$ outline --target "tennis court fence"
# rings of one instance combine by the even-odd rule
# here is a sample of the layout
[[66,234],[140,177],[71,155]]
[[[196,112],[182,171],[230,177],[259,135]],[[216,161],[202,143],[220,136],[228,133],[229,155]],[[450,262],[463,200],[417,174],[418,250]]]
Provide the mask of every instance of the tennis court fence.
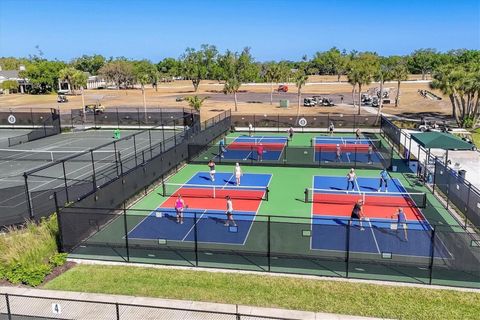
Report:
[[0,111],[0,119],[1,123],[0,127],[11,129],[32,129],[28,134],[20,134],[17,136],[10,137],[2,147],[10,147],[58,134],[61,132],[61,127],[59,111],[55,109],[44,110],[32,109],[31,108],[27,109],[21,108],[23,109],[17,109],[10,111]]
[[[86,207],[73,206],[58,208],[61,250],[69,253],[71,258],[195,267],[234,269],[264,272],[275,272],[349,278],[371,279],[480,288],[480,240],[477,234],[468,232],[458,226],[442,224],[432,226],[425,221],[408,222],[406,230],[393,220],[373,219],[363,221],[363,227],[347,218],[331,218],[320,216],[305,217],[289,215],[266,215],[233,214],[237,226],[232,230],[224,225],[225,213],[188,209],[184,212],[184,224],[177,224],[174,211],[163,208],[143,209],[129,208],[125,205],[116,208]],[[408,233],[408,240],[405,239],[404,231]]]
[[[199,146],[204,146],[226,132],[230,127],[230,112],[226,111],[208,120],[190,127],[182,127],[172,133],[166,130],[148,129],[81,153],[74,154],[62,159],[63,152],[23,152],[22,156],[24,160],[42,160],[49,163],[24,173],[24,185],[10,189],[0,189],[0,193],[8,192],[3,199],[2,205],[8,208],[0,220],[1,225],[21,223],[27,219],[38,219],[55,212],[54,192],[58,193],[58,199],[61,204],[68,203],[86,201],[95,207],[96,200],[89,202],[100,194],[109,194],[109,203],[117,205],[141,192],[146,192],[155,186],[155,181],[160,181],[163,176],[172,170],[176,170],[182,162],[188,160],[188,144],[192,143]],[[8,158],[14,156],[11,151],[6,150],[4,155],[0,149],[0,157]]]
[[65,113],[61,115],[63,127],[65,128],[69,127],[73,128],[78,126],[100,128],[134,128],[168,126],[191,126],[195,123],[200,123],[200,114],[193,109],[187,108],[162,108],[148,107],[145,113],[145,108],[127,106],[123,107],[110,107],[106,108],[102,111],[94,112],[85,112],[81,109],[72,109],[69,113]]
[[301,115],[297,116],[277,114],[243,115],[232,115],[232,125],[236,128],[247,128],[251,123],[255,132],[256,130],[263,131],[262,128],[268,128],[269,131],[285,132],[287,128],[292,127],[301,128],[300,130],[305,131],[322,128],[327,129],[332,122],[336,129],[341,131],[348,128],[352,133],[358,128],[373,128],[379,126],[376,115],[358,115],[331,113],[326,114],[314,115]]
[[389,142],[402,158],[404,163],[408,165],[414,162],[417,166],[416,175],[428,186],[431,191],[440,201],[446,208],[453,207],[463,216],[464,221],[462,222],[465,227],[471,226],[480,229],[480,190],[473,185],[456,171],[445,164],[445,159],[436,157],[419,145],[415,145],[415,152],[412,147],[412,140],[409,134],[403,131],[387,118],[382,116],[381,121],[381,134]]
[[242,311],[242,306],[234,305],[229,308],[223,307],[224,311],[217,311],[202,309],[192,308],[180,308],[160,306],[132,304],[104,301],[96,301],[76,299],[56,298],[14,294],[0,294],[0,319],[16,320],[23,319],[62,319],[66,320],[73,319],[104,319],[108,320],[137,319],[165,319],[232,320],[292,320],[300,318],[283,318],[252,314],[250,310]]
[[[223,153],[218,142],[200,146],[193,144],[189,144],[190,163],[205,164],[208,160],[212,159],[219,164],[234,164],[238,162],[243,165],[264,166],[320,167],[343,168],[358,168],[373,169],[390,168],[392,163],[393,151],[389,144],[384,141],[377,139],[376,135],[371,133],[364,133],[370,144],[349,145],[348,148],[342,145],[340,147],[341,151],[337,156],[335,144],[327,145],[319,145],[291,146],[287,142],[284,144],[274,144],[270,145],[268,141],[261,140],[265,152],[263,158],[260,160],[257,155],[257,145],[254,143],[226,143],[225,146],[226,151]],[[367,149],[369,145],[372,147],[371,152]]]

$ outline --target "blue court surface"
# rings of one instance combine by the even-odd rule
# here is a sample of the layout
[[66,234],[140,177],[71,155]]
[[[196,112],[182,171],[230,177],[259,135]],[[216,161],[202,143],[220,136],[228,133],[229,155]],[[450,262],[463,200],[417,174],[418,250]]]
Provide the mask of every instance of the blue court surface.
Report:
[[[244,245],[256,215],[256,211],[246,211],[234,210],[233,218],[238,226],[234,227],[232,223],[228,227],[224,225],[226,223],[225,204],[223,198],[219,203],[218,199],[204,199],[197,202],[203,207],[207,203],[210,208],[198,209],[193,198],[187,202],[193,204],[194,209],[185,209],[184,214],[184,224],[177,223],[176,212],[172,206],[166,207],[161,206],[153,211],[135,226],[128,234],[129,239],[146,240],[157,240],[165,243],[169,241],[178,241],[185,242],[194,241],[210,243]],[[198,172],[185,183],[178,186],[198,188],[216,186],[222,191],[222,187],[233,187],[230,191],[235,192],[235,179],[233,173],[221,172],[215,174],[215,181],[211,181],[209,172]],[[265,187],[269,185],[272,174],[246,173],[242,176],[241,185],[247,187]],[[241,200],[247,201],[252,210],[257,210],[261,200]],[[163,203],[171,202],[172,196]]]
[[[347,180],[346,176],[349,170],[345,170],[345,177],[333,176],[315,176],[313,179],[313,188],[316,189],[345,190],[347,190]],[[379,187],[380,174],[380,170],[377,172],[379,173],[378,178],[372,177],[357,177],[355,184],[355,191],[370,192],[374,191],[378,191]],[[388,192],[407,192],[406,190],[398,179],[388,179]],[[384,186],[381,191],[385,191]]]
[[[257,146],[262,144],[263,148],[263,160],[279,160],[288,141],[287,137],[258,136],[251,137],[249,136],[241,136],[236,138],[225,146],[225,150],[223,153],[223,158],[230,160],[258,160]],[[217,154],[217,159],[220,157]]]
[[[373,150],[376,150],[371,139],[357,139],[354,137],[329,137],[321,136],[313,138],[313,144],[315,148],[315,162],[350,162],[373,163],[377,163],[381,162],[382,157],[379,153],[374,151],[371,155],[368,154],[368,146],[372,144]],[[337,157],[335,148],[337,144],[340,146],[341,153],[339,158]]]
[[235,211],[234,217],[237,227],[234,227],[231,223],[230,227],[225,227],[226,216],[224,211],[209,210],[208,212],[197,211],[193,212],[188,210],[184,211],[184,224],[177,223],[175,210],[170,208],[158,208],[156,211],[152,212],[143,220],[132,229],[128,234],[129,239],[152,240],[162,240],[168,243],[168,241],[179,241],[194,242],[196,237],[198,242],[228,244],[243,245],[247,238],[254,219],[254,212],[245,212]]
[[[186,186],[190,185],[221,186],[233,186],[236,184],[235,177],[233,173],[233,166],[232,168],[232,172],[217,172],[215,175],[215,181],[211,181],[210,175],[208,171],[202,172],[198,172],[187,181],[184,185]],[[244,173],[241,179],[241,185],[244,186],[261,187],[268,186],[270,182],[272,176],[271,174],[251,173]],[[209,168],[206,164],[204,168]]]
[[[354,252],[378,254],[383,253],[420,257],[430,257],[432,249],[431,245],[432,229],[427,220],[407,222],[407,232],[408,242],[405,238],[403,227],[390,219],[375,219],[362,221],[363,231],[358,220],[353,221],[349,231],[349,241],[347,241],[349,219],[344,217],[326,216],[315,214],[313,217],[311,239],[311,249],[316,250],[348,251]],[[347,188],[347,177],[315,176],[313,180],[313,188],[344,192]],[[355,184],[355,191],[368,192],[377,192],[379,185],[379,178],[359,177]],[[388,184],[388,192],[400,193],[407,192],[398,179],[389,179]],[[436,257],[444,258],[452,256],[440,240],[436,239],[435,248]],[[378,192],[379,195],[385,194],[386,198],[394,196],[383,192]],[[385,191],[384,186],[381,191]]]

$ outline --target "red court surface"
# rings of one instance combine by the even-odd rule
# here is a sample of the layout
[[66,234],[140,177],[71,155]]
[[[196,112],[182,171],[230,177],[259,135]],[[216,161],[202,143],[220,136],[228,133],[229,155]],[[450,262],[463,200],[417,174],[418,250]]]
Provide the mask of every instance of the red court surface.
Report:
[[[407,220],[418,221],[423,221],[424,219],[420,209],[413,207],[414,205],[410,199],[400,196],[375,196],[371,197],[367,196],[363,208],[364,213],[366,217],[370,218],[391,219],[393,214],[397,211],[399,207],[402,207],[406,216]],[[313,215],[344,217],[350,217],[354,205],[357,200],[362,199],[361,195],[331,194],[315,194],[313,198]]]
[[225,197],[229,195],[231,196],[234,210],[239,211],[247,211],[256,212],[261,204],[261,200],[264,194],[264,191],[250,190],[216,190],[215,197],[213,199],[212,191],[207,189],[195,188],[181,188],[167,199],[160,207],[163,208],[174,208],[175,203],[178,194],[181,194],[184,201],[189,209],[214,210],[226,210],[226,201]]
[[[230,149],[239,150],[247,150],[256,149],[260,144],[251,143],[247,142],[233,142],[227,146],[227,149],[232,148]],[[265,143],[261,142],[262,145],[265,150],[276,151],[281,151],[284,149],[285,145],[284,143]]]
[[[343,151],[357,151],[361,152],[362,151],[367,152],[369,148],[369,144],[339,144],[340,150]],[[318,151],[336,151],[337,147],[336,144],[315,144],[315,150]]]

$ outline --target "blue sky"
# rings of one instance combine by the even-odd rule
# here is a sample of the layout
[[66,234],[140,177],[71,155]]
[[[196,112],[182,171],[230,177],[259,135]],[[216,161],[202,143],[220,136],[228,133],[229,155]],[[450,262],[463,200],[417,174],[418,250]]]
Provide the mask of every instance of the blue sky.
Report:
[[0,56],[27,56],[36,53],[35,45],[39,46],[47,58],[66,60],[85,54],[99,53],[108,56],[123,56],[135,59],[147,58],[155,62],[165,57],[179,57],[187,47],[197,47],[203,43],[215,44],[221,51],[228,49],[239,51],[246,46],[251,46],[253,54],[259,61],[289,59],[300,59],[305,53],[310,57],[316,52],[335,46],[340,48],[375,51],[381,54],[406,54],[418,48],[435,48],[442,51],[458,48],[480,49],[480,0],[373,1],[369,0],[267,1],[243,0],[204,1],[114,0],[2,0],[0,4]]

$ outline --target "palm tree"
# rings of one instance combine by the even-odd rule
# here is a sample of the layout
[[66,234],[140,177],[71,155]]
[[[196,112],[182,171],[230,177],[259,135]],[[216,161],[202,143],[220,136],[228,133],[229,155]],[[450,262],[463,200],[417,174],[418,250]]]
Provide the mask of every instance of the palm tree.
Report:
[[224,88],[223,90],[225,94],[232,94],[232,92],[234,96],[235,112],[239,111],[238,110],[237,105],[237,92],[238,92],[241,85],[240,81],[237,80],[236,77],[232,77],[227,79],[226,78]]
[[147,113],[146,98],[145,85],[151,82],[151,77],[146,73],[144,73],[137,76],[137,80],[140,84],[142,93],[144,110],[145,123],[147,123]]
[[355,93],[356,85],[358,84],[359,80],[359,75],[358,71],[355,68],[351,67],[347,74],[348,81],[352,86],[352,101],[354,108],[356,107],[355,104]]
[[300,112],[301,98],[301,92],[302,88],[306,83],[308,79],[308,76],[303,69],[301,69],[297,71],[294,76],[295,83],[297,87],[298,102],[297,111],[297,118]]
[[383,92],[384,82],[392,80],[392,69],[396,61],[392,58],[385,58],[381,59],[376,72],[374,76],[375,81],[379,82],[380,92],[379,103],[377,113],[377,117],[375,123],[379,123],[378,122],[380,118],[383,106]]
[[402,59],[394,66],[391,72],[392,76],[392,79],[397,81],[397,91],[395,101],[395,107],[398,107],[399,103],[400,93],[400,89],[401,81],[406,81],[408,78],[408,69],[405,60]]
[[271,85],[270,100],[270,105],[274,104],[273,103],[273,95],[274,89],[273,87],[274,83],[277,83],[281,81],[281,71],[279,65],[274,62],[272,62],[267,65],[265,73],[265,78],[268,83],[269,81]]
[[200,109],[203,104],[203,102],[209,98],[208,96],[206,97],[200,97],[196,95],[194,96],[190,96],[185,98],[185,99],[188,103],[190,107],[195,109],[196,111],[200,111]]
[[59,80],[68,82],[67,83],[70,91],[74,92],[74,87],[72,83],[74,75],[77,71],[77,70],[72,67],[67,67],[62,69],[59,72]]

